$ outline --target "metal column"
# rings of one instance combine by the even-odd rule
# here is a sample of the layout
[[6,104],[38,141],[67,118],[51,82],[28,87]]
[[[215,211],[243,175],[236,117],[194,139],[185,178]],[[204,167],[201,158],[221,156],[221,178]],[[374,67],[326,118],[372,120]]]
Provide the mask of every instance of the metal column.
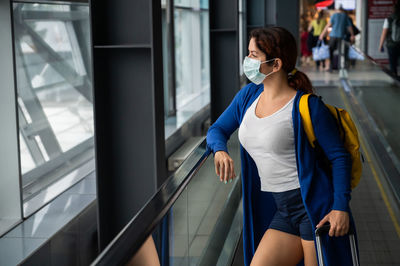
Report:
[[13,52],[13,41],[11,17],[11,5],[10,1],[0,1],[0,48],[0,78],[1,82],[0,89],[0,122],[1,126],[0,135],[0,144],[2,155],[0,159],[0,223],[1,221],[0,235],[6,232],[20,221],[22,216],[22,205],[20,185],[21,184],[19,166],[18,125],[16,102],[16,97]]
[[211,121],[214,122],[230,103],[237,92],[240,88],[239,75],[239,66],[240,62],[239,55],[239,7],[238,0],[219,0],[217,1],[210,1],[209,5],[210,23],[210,68],[211,102]]
[[163,94],[163,76],[161,26],[161,4],[159,0],[148,1],[144,0],[117,0],[113,1],[90,1],[92,27],[95,128],[99,221],[99,243],[101,251],[108,244],[154,193],[166,177]]
[[300,8],[299,1],[287,0],[246,0],[247,18],[247,29],[248,33],[255,28],[273,26],[280,26],[285,28],[291,32],[294,36],[299,45],[299,10]]
[[275,2],[276,26],[284,27],[290,32],[292,33],[296,40],[298,48],[298,51],[300,51],[299,21],[299,11],[300,7],[299,5],[299,1],[287,0],[274,0]]

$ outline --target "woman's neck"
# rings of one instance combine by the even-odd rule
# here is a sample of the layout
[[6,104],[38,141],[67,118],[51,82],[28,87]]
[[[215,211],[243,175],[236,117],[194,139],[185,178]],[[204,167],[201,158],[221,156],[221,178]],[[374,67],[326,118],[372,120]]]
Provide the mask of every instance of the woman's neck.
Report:
[[273,100],[288,96],[289,94],[293,94],[295,91],[295,89],[289,86],[286,73],[280,71],[266,78],[263,82],[264,88],[263,94],[264,99],[269,100]]

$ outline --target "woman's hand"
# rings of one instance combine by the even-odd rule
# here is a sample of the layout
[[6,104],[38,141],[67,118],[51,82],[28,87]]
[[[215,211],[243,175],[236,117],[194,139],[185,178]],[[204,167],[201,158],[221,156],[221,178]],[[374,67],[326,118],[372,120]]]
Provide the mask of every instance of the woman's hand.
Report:
[[348,212],[344,211],[337,210],[333,210],[327,214],[319,223],[316,227],[318,228],[323,225],[327,222],[329,222],[331,226],[330,228],[329,235],[330,237],[337,236],[335,237],[346,235],[349,229],[349,216]]
[[220,178],[220,182],[224,181],[226,184],[228,181],[232,181],[235,176],[236,178],[236,174],[235,174],[233,161],[229,155],[224,151],[218,151],[215,153],[214,160],[216,173]]

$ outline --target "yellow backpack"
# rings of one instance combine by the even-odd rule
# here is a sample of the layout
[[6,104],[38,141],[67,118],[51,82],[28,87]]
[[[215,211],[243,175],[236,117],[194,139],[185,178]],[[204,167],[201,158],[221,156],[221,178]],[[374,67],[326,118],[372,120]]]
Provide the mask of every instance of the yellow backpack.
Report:
[[[334,117],[337,123],[342,140],[345,148],[351,156],[352,161],[351,178],[351,189],[354,189],[358,184],[360,180],[362,172],[362,164],[361,159],[362,156],[359,151],[360,144],[359,146],[358,132],[356,127],[350,116],[346,110],[342,109],[326,104],[325,104],[328,108]],[[310,143],[312,147],[318,149],[323,153],[317,142],[314,132],[309,109],[308,99],[311,94],[306,94],[301,97],[299,104],[300,113],[302,118],[303,126]],[[325,158],[323,164],[328,164],[328,160],[324,154],[320,154]]]

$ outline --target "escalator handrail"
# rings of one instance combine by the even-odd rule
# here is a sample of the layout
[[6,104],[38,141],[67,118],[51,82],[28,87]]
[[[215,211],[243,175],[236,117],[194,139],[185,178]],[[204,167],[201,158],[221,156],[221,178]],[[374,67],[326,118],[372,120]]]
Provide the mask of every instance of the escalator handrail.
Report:
[[210,154],[210,151],[206,149],[206,142],[205,137],[202,142],[189,156],[178,169],[163,184],[159,189],[117,235],[98,256],[90,265],[119,265],[126,264],[129,260],[139,249],[172,206],[199,170]]

